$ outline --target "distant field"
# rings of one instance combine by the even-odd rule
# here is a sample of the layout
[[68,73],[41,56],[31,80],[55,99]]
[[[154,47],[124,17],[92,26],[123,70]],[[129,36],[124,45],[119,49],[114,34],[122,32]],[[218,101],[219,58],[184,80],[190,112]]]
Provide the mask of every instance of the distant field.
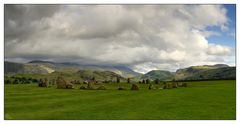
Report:
[[[97,120],[101,119],[108,120],[181,120],[203,120],[236,120],[236,80],[224,80],[220,81],[210,81],[188,82],[189,87],[183,88],[159,90],[148,90],[148,84],[140,84],[140,91],[132,91],[128,90],[124,91],[115,90],[120,86],[124,86],[130,89],[130,84],[123,83],[117,84],[105,84],[108,90],[89,90],[67,89],[56,89],[55,87],[45,88],[38,87],[37,84],[27,84],[9,85],[5,84],[4,91],[4,109],[5,119],[10,120],[26,120],[30,119],[43,120],[66,120],[64,119],[73,120]],[[80,87],[79,84],[76,88]]]

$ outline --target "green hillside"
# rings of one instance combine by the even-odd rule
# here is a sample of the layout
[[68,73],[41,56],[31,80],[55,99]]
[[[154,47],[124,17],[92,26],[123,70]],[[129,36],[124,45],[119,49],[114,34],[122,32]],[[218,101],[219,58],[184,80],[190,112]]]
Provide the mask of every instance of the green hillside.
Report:
[[133,77],[138,76],[141,74],[136,72],[135,72],[131,69],[127,67],[123,66],[112,66],[94,65],[85,65],[73,63],[58,63],[47,61],[36,60],[28,63],[19,63],[9,62],[5,61],[5,72],[3,73],[7,74],[12,73],[12,74],[23,73],[29,73],[27,74],[36,73],[41,73],[39,74],[46,73],[51,73],[55,71],[60,72],[73,71],[77,72],[79,70],[84,70],[89,71],[87,70],[96,71],[110,71],[122,76],[123,77],[127,78],[128,77]]
[[44,74],[54,72],[54,70],[44,65],[30,64],[24,64],[20,63],[10,62],[5,61],[4,64],[4,73],[6,74],[10,74],[25,73],[40,74]]
[[175,80],[206,80],[223,79],[235,79],[236,77],[236,67],[216,66],[193,66],[191,67],[177,70],[175,76]]
[[161,81],[168,81],[173,79],[174,78],[174,74],[168,71],[160,70],[155,70],[151,71],[141,76],[142,79],[148,79],[152,80],[159,79]]
[[94,77],[96,79],[94,80],[101,81],[105,81],[116,82],[117,77],[118,77],[123,80],[126,81],[123,77],[120,76],[122,75],[119,75],[113,72],[107,71],[99,71],[85,70],[81,70],[76,73],[81,77],[82,80],[86,80],[90,79]]
[[32,74],[23,73],[15,74],[14,76],[10,75],[5,75],[4,79],[6,80],[10,80],[12,83],[14,79],[19,78],[31,79],[35,79],[39,80],[40,79],[47,78],[48,80],[52,80],[57,78],[57,77],[61,75],[65,80],[69,82],[77,80],[76,81],[82,82],[94,79],[99,82],[106,82],[106,81],[110,83],[112,82],[116,82],[117,78],[117,76],[120,80],[120,82],[124,82],[127,80],[123,77],[120,76],[122,75],[119,75],[113,72],[107,71],[101,71],[83,70],[79,70],[78,72],[72,71],[66,71],[62,72],[56,71],[52,73],[46,74],[36,74],[30,73]]

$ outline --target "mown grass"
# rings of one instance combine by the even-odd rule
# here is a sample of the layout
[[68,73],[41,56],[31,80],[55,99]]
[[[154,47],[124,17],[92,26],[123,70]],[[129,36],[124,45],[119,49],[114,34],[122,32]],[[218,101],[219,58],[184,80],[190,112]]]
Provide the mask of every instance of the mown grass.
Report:
[[[117,84],[105,84],[108,90],[88,90],[66,89],[56,89],[55,87],[47,88],[43,88],[37,87],[37,84],[4,85],[4,109],[5,119],[10,120],[14,119],[19,120],[56,120],[66,120],[64,119],[73,120],[123,120],[191,120],[202,120],[200,119],[209,120],[232,120],[236,119],[236,87],[235,89],[236,81],[234,80],[223,80],[221,81],[213,81],[187,82],[190,87],[164,90],[148,90],[148,84],[140,84],[140,91],[132,91],[128,90],[122,91],[116,90],[120,85],[130,89],[130,84],[123,83]],[[80,87],[79,85],[74,88]]]

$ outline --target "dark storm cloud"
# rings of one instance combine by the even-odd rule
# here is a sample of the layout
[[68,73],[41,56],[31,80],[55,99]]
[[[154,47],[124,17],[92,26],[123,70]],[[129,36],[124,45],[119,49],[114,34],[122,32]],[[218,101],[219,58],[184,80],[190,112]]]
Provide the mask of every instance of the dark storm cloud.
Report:
[[40,20],[44,18],[50,17],[62,7],[58,5],[17,5],[7,4],[4,6],[4,10],[5,32],[5,38],[7,38],[8,39],[4,41],[9,41],[16,38],[20,41],[24,40],[25,39],[33,33],[36,31],[34,30],[36,30],[34,25],[31,25],[31,22]]

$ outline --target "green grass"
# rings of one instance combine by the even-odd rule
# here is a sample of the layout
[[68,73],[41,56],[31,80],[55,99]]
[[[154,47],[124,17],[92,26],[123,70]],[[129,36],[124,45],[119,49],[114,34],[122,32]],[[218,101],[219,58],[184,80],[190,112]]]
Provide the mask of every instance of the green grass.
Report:
[[63,120],[67,119],[74,120],[78,119],[81,120],[96,120],[100,119],[109,120],[116,120],[120,119],[129,120],[136,120],[138,119],[143,120],[147,119],[156,120],[191,120],[193,119],[202,120],[200,119],[209,120],[215,119],[220,120],[236,120],[236,80],[223,80],[221,81],[212,81],[188,82],[189,86],[190,87],[164,90],[147,90],[148,84],[140,84],[140,91],[132,91],[128,90],[124,91],[115,90],[121,85],[130,88],[130,84],[109,84],[105,84],[108,90],[88,90],[66,89],[56,89],[55,87],[47,88],[43,88],[37,87],[37,84],[5,85],[4,98],[4,109],[5,119],[10,120],[14,119],[21,120],[35,119],[39,120],[44,119],[50,120],[55,119]]

